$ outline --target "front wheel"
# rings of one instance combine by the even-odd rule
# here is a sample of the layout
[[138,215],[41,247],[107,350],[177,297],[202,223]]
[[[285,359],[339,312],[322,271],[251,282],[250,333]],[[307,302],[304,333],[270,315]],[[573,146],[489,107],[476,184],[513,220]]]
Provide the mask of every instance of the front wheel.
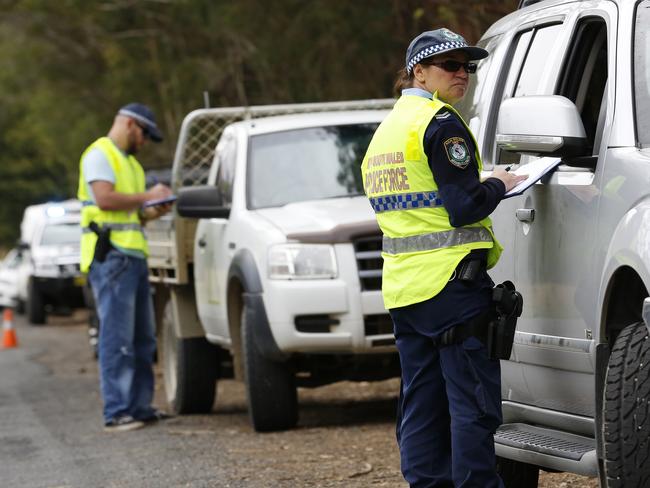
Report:
[[616,339],[609,359],[605,382],[603,408],[603,438],[605,474],[608,488],[640,488],[650,486],[650,465],[648,461],[650,453],[650,378],[648,374],[650,359],[650,342],[647,328],[642,321],[625,327]]
[[537,466],[500,457],[497,457],[497,470],[504,484],[505,488],[538,488],[539,469]]
[[295,383],[295,377],[288,363],[271,361],[261,354],[255,342],[254,329],[247,318],[247,307],[243,306],[241,317],[241,329],[245,384],[248,402],[249,414],[254,429],[259,432],[286,430],[295,426],[298,419],[297,389]]
[[163,376],[167,400],[172,410],[177,414],[208,413],[212,410],[216,395],[216,385],[218,376],[219,360],[219,348],[209,343],[204,337],[186,338],[177,337],[172,303],[170,299],[165,308],[162,323],[162,336]]
[[26,311],[26,305],[24,300],[20,299],[16,299],[15,307],[15,311],[20,315],[24,315]]
[[26,306],[28,319],[32,324],[37,325],[45,324],[46,320],[46,315],[44,298],[34,279],[29,278],[27,300]]

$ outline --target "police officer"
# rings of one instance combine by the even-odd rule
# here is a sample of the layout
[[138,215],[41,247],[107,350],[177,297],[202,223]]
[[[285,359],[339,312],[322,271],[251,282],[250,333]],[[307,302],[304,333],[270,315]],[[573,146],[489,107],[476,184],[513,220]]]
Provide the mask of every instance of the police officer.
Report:
[[[463,37],[445,28],[422,33],[410,43],[398,84],[402,92],[392,111],[376,131],[362,165],[364,187],[383,233],[383,302],[391,314],[402,370],[402,378],[396,430],[403,475],[412,487],[492,488],[504,486],[496,471],[493,434],[501,422],[500,361],[487,358],[484,335],[477,333],[465,337],[455,332],[486,327],[494,284],[485,270],[497,264],[502,248],[494,235],[489,217],[509,189],[525,178],[497,169],[483,182],[480,178],[482,165],[473,135],[459,114],[451,107],[466,94],[470,74],[477,70],[473,61],[487,57],[489,53],[482,48],[469,46]],[[461,337],[456,341],[442,341],[443,337]]]
[[135,155],[148,140],[159,142],[163,140],[152,112],[146,105],[132,103],[122,107],[115,117],[108,135],[98,139],[87,148],[81,158],[78,197],[82,202],[81,272],[87,272],[95,298],[100,324],[98,351],[101,391],[104,404],[104,430],[111,432],[127,431],[143,427],[145,422],[167,418],[166,414],[152,407],[154,384],[152,365],[155,349],[154,323],[146,260],[148,249],[142,226],[145,221],[159,217],[170,210],[169,205],[141,208],[144,201],[165,198],[172,193],[166,185],[158,184],[145,192],[145,174]]

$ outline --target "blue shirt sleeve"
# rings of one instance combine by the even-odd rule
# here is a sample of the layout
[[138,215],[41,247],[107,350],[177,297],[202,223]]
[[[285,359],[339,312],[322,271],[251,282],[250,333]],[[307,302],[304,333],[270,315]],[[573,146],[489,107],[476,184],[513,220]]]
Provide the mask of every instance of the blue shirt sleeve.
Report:
[[424,134],[424,146],[435,181],[444,206],[450,217],[451,226],[458,227],[475,223],[489,216],[495,209],[505,194],[505,184],[496,178],[489,178],[481,183],[475,154],[476,148],[472,138],[463,124],[453,112],[441,111],[432,120]]
[[106,181],[115,184],[115,174],[108,160],[103,152],[98,148],[93,148],[83,157],[82,165],[84,177],[87,187],[88,193],[95,202],[95,198],[90,185],[93,181]]

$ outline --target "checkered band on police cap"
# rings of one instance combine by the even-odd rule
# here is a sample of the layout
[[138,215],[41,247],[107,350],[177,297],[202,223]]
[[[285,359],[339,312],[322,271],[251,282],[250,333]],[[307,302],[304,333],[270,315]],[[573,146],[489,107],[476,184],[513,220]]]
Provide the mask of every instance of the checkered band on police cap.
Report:
[[407,50],[406,57],[406,70],[410,74],[416,64],[429,57],[446,52],[454,50],[462,50],[467,53],[470,59],[481,59],[488,56],[488,52],[481,48],[468,45],[465,39],[461,36],[447,29],[443,28],[424,32],[415,38],[410,44]]

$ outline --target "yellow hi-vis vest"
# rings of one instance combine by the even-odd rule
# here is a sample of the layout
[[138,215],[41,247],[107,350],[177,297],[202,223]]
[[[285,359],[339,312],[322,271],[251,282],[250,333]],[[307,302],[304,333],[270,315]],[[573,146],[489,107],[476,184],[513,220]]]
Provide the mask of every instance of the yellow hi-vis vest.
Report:
[[[473,224],[456,228],[450,224],[449,216],[443,204],[423,146],[424,134],[433,117],[443,108],[453,111],[462,120],[454,109],[434,96],[433,100],[418,96],[406,95],[400,98],[375,133],[362,163],[362,170],[364,189],[376,214],[377,221],[383,233],[382,255],[383,259],[382,293],[385,307],[389,309],[415,304],[434,297],[445,287],[460,261],[473,249],[488,249],[488,267],[494,267],[503,249],[494,236],[489,217]],[[472,169],[480,174],[482,164],[477,150],[478,167]]]
[[82,202],[81,221],[82,232],[81,243],[81,260],[80,267],[82,272],[88,272],[93,259],[97,239],[97,235],[89,228],[89,224],[94,221],[101,227],[109,226],[111,228],[110,239],[112,244],[120,248],[139,251],[148,256],[148,248],[137,210],[127,211],[103,211],[94,203],[89,194],[83,171],[83,160],[85,156],[91,149],[98,148],[103,152],[110,164],[115,174],[115,191],[122,193],[137,193],[145,191],[145,179],[144,172],[139,162],[132,156],[126,156],[118,149],[110,138],[102,137],[91,144],[82,155],[80,165],[80,173],[78,191],[78,199]]

